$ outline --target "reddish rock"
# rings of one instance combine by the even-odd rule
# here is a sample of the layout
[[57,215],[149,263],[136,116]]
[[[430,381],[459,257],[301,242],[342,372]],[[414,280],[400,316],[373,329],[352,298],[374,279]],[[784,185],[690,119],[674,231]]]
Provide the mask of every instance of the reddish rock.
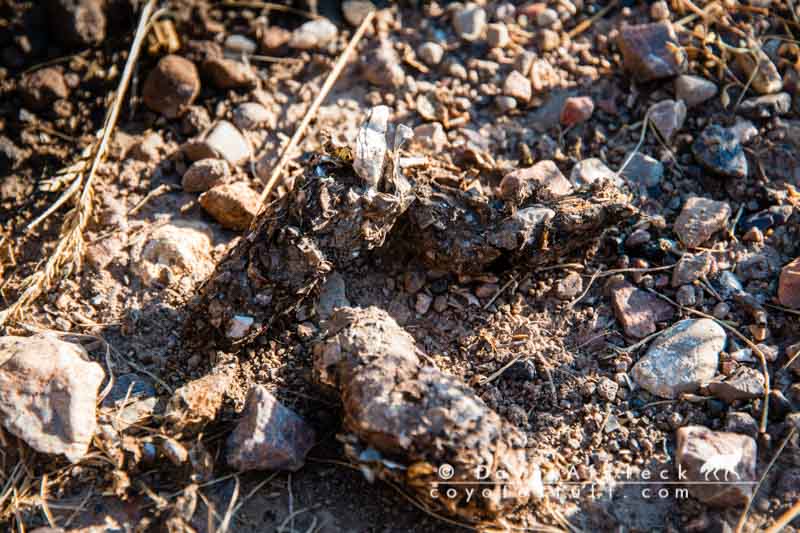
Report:
[[199,202],[204,209],[225,228],[236,230],[246,230],[257,213],[259,205],[259,195],[247,183],[237,182],[236,183],[224,184],[216,186],[199,196]]
[[253,87],[258,80],[250,67],[240,62],[235,60],[216,57],[212,57],[203,62],[202,67],[205,74],[211,81],[214,86],[220,89],[231,89],[248,88]]
[[674,224],[674,230],[681,242],[686,246],[690,248],[698,247],[704,243],[715,233],[725,228],[732,210],[728,203],[715,201],[707,198],[697,197],[691,197],[687,201]]
[[793,309],[800,309],[800,257],[795,259],[783,267],[779,278],[778,299],[781,305]]
[[510,96],[526,104],[530,99],[532,95],[532,86],[530,80],[519,72],[515,70],[513,70],[506,79],[503,86],[503,95]]
[[240,421],[227,442],[227,463],[238,471],[259,470],[281,470],[298,471],[304,464],[305,456],[314,444],[315,436],[313,429],[297,414],[283,405],[263,386],[257,385],[250,389]]
[[535,193],[542,193],[549,198],[555,198],[569,194],[573,190],[571,185],[552,160],[541,161],[529,168],[518,169],[506,174],[500,184],[500,197],[507,201],[521,201]]
[[55,67],[49,67],[40,69],[23,77],[21,84],[22,96],[25,104],[33,109],[42,109],[49,105],[57,99],[63,99],[69,97],[69,90],[61,70]]
[[623,280],[612,284],[610,288],[612,305],[616,318],[623,328],[626,335],[635,338],[642,338],[656,331],[656,323],[668,320],[673,317],[674,311],[672,306],[655,295],[637,288],[633,285]]
[[714,263],[713,256],[707,252],[703,252],[698,254],[684,254],[677,263],[673,272],[671,285],[675,288],[691,283],[701,278],[710,272]]
[[200,90],[200,79],[196,68],[192,62],[182,57],[175,55],[167,55],[160,60],[156,66],[149,74],[145,82],[143,90],[143,97],[145,105],[153,111],[159,112],[168,118],[175,118],[183,114],[196,98]]
[[632,74],[637,81],[644,82],[675,76],[680,74],[685,64],[685,55],[680,47],[674,29],[669,22],[654,23],[622,27],[619,34],[618,44],[624,58],[625,69]]
[[585,96],[581,97],[571,97],[566,99],[562,108],[560,115],[560,121],[562,125],[569,127],[576,124],[587,121],[592,115],[594,108],[594,103],[591,97]]
[[[742,434],[714,431],[702,426],[686,426],[677,430],[676,462],[685,474],[684,479],[690,483],[689,489],[691,494],[700,501],[713,506],[724,507],[744,504],[752,494],[756,477],[757,446],[753,438]],[[710,481],[720,483],[706,483]]]
[[228,163],[224,159],[206,158],[193,163],[185,173],[182,179],[182,186],[185,191],[190,192],[204,192],[215,186],[220,184],[230,178],[230,168]]

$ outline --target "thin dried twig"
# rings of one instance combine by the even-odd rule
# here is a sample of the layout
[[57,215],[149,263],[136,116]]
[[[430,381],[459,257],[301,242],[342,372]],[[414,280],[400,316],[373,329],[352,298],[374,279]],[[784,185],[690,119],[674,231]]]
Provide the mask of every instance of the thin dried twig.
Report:
[[[349,57],[365,33],[374,18],[375,12],[373,9],[364,19],[356,31],[345,49],[340,55],[325,81],[319,93],[306,112],[300,124],[284,149],[269,178],[261,195],[259,203],[259,211],[263,210],[267,200],[281,176],[283,170],[288,162],[292,152],[303,136],[307,127],[316,114],[317,111],[339,77]],[[253,226],[259,217],[254,217]]]
[[[753,501],[767,475],[778,458],[780,456],[786,445],[796,432],[796,427],[792,427],[791,431],[782,442],[780,446],[767,466],[759,481],[748,500],[744,510],[737,523],[735,533],[741,533]],[[779,531],[782,529],[779,528],[774,530]],[[769,531],[773,531],[771,527]]]
[[780,516],[774,524],[764,531],[764,533],[779,533],[800,514],[800,500],[798,500],[792,507]]
[[13,304],[0,313],[0,326],[5,325],[9,320],[18,318],[24,309],[35,300],[46,290],[52,287],[57,279],[80,269],[83,257],[84,243],[83,232],[92,215],[94,194],[92,184],[98,168],[105,155],[113,131],[147,31],[147,26],[156,3],[155,0],[148,0],[142,10],[138,25],[123,73],[112,104],[107,115],[99,142],[95,145],[91,164],[85,174],[81,173],[82,190],[76,206],[65,216],[57,246],[46,262],[22,282],[23,292]]

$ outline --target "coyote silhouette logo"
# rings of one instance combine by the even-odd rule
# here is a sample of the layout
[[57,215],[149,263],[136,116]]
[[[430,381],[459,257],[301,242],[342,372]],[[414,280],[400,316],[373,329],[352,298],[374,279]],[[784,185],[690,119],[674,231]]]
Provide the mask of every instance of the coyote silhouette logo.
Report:
[[729,475],[733,475],[739,481],[740,475],[736,472],[736,468],[742,457],[742,450],[737,450],[735,453],[712,455],[700,468],[700,473],[705,476],[706,481],[710,481],[709,477],[713,474],[714,480],[720,481],[719,473],[723,471],[723,479],[729,482]]

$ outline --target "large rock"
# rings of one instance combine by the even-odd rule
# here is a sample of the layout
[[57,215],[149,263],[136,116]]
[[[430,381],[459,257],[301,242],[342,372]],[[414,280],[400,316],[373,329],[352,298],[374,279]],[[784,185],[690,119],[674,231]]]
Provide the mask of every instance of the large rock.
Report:
[[681,72],[685,64],[685,55],[680,47],[674,29],[668,21],[648,24],[626,26],[620,29],[618,43],[623,55],[625,69],[631,73],[638,82],[645,82],[675,76]]
[[723,381],[715,381],[709,384],[709,391],[716,397],[728,403],[731,403],[738,400],[750,400],[764,395],[764,391],[765,381],[763,373],[754,369],[744,366],[740,366],[729,376]]
[[88,361],[88,355],[84,348],[76,344],[65,342],[51,336],[41,334],[30,337],[20,337],[12,336],[0,337],[0,420],[6,430],[22,439],[39,452],[65,455],[72,463],[80,460],[87,452],[96,428],[96,413],[97,391],[105,376],[103,369],[99,364]]
[[227,442],[227,463],[239,471],[256,470],[283,470],[296,471],[304,465],[305,456],[315,443],[315,432],[298,414],[282,405],[264,386],[256,385],[249,391],[242,417]]
[[640,289],[625,281],[611,284],[610,290],[612,306],[617,319],[622,326],[627,336],[635,338],[642,338],[656,331],[656,323],[671,319],[674,314],[674,310],[671,305],[655,295]]
[[210,231],[207,225],[199,222],[179,221],[158,226],[147,236],[135,245],[132,254],[133,261],[132,270],[141,277],[144,284],[150,286],[158,284],[168,286],[176,283],[182,279],[187,279],[191,282],[203,281],[213,270],[214,264],[210,255],[211,245]]
[[711,319],[687,319],[679,322],[661,334],[652,344],[643,358],[633,367],[631,374],[637,384],[654,395],[666,398],[676,398],[683,393],[691,393],[697,391],[703,383],[709,382],[715,376],[719,360],[719,355],[725,345],[726,337],[724,329]]
[[697,197],[691,197],[686,202],[674,225],[674,230],[681,242],[686,246],[690,248],[698,247],[704,243],[715,233],[725,228],[732,210],[728,203],[716,201],[707,198]]
[[156,66],[148,75],[143,88],[143,97],[145,105],[152,110],[158,112],[171,119],[181,116],[194,101],[200,90],[200,79],[195,65],[189,60],[177,55],[167,55],[160,60]]
[[[742,434],[714,431],[702,426],[686,426],[677,430],[676,462],[679,466],[679,472],[683,472],[684,480],[690,483],[689,489],[691,494],[700,501],[713,506],[724,507],[745,504],[751,495],[757,479],[756,474],[757,448],[755,440],[751,437]],[[710,481],[720,483],[706,483]]]
[[674,136],[683,126],[686,118],[687,109],[685,103],[680,100],[663,100],[651,106],[648,112],[650,120],[658,132],[667,143],[671,143]]

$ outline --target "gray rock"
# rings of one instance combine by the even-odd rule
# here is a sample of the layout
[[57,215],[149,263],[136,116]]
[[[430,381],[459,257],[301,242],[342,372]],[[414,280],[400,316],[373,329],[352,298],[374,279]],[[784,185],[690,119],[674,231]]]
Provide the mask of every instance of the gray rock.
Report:
[[726,336],[724,329],[711,319],[687,319],[679,322],[661,334],[652,344],[643,358],[633,367],[631,374],[637,384],[654,395],[666,398],[677,398],[682,393],[696,392],[702,384],[710,381],[715,376],[719,360],[719,354],[725,346]]
[[218,122],[204,140],[203,143],[207,148],[209,152],[225,159],[235,166],[239,165],[249,160],[251,156],[251,150],[249,142],[244,138],[239,130],[231,123],[223,120]]
[[676,99],[684,101],[689,108],[694,107],[716,96],[718,89],[715,83],[698,76],[688,75],[682,75],[675,78],[674,87]]
[[674,136],[682,127],[686,118],[686,104],[681,100],[664,100],[651,106],[649,110],[649,119],[662,137],[667,143],[671,142]]
[[710,383],[708,387],[711,393],[716,397],[728,403],[731,403],[738,400],[750,400],[764,395],[764,387],[765,383],[763,374],[757,370],[744,366],[740,366],[734,372],[723,381],[714,381]]
[[572,186],[552,160],[543,160],[530,167],[515,170],[505,175],[500,184],[500,197],[507,201],[520,202],[537,192],[549,198],[557,198],[569,194],[572,190]]
[[338,31],[336,26],[326,18],[320,18],[307,22],[295,29],[288,43],[290,47],[300,49],[307,49],[320,48],[326,46],[336,38]]
[[676,34],[672,26],[668,21],[648,24],[624,26],[620,29],[618,40],[619,47],[623,55],[625,69],[632,74],[637,81],[645,82],[674,76],[681,73],[685,66],[685,54],[678,54],[674,52],[675,47],[680,48]]
[[656,331],[656,323],[671,319],[675,313],[672,306],[655,295],[637,288],[626,281],[621,281],[612,281],[609,287],[612,306],[616,317],[627,336],[635,338],[642,338]]
[[630,156],[626,156],[631,158],[620,174],[626,179],[642,188],[647,189],[659,186],[664,174],[664,167],[662,163],[653,157],[637,152]]
[[764,95],[759,97],[749,98],[741,102],[738,112],[750,118],[758,119],[769,118],[774,116],[787,114],[791,109],[792,100],[790,95],[786,92],[782,92],[777,94]]
[[708,251],[695,254],[685,253],[679,260],[674,269],[671,282],[673,287],[679,287],[693,282],[707,275],[711,270],[713,263],[713,257]]
[[691,197],[686,202],[674,225],[673,229],[682,243],[689,248],[697,247],[703,244],[715,233],[725,228],[731,213],[731,208],[727,202],[720,202],[700,197]]
[[570,174],[570,180],[574,186],[578,188],[586,186],[600,180],[606,179],[621,185],[621,179],[598,158],[588,158],[577,163],[573,168]]
[[253,102],[248,102],[238,105],[233,113],[233,120],[235,125],[242,130],[248,130],[255,129],[267,122],[272,118],[272,113],[261,104]]
[[748,163],[739,138],[734,132],[718,125],[712,124],[705,128],[692,145],[692,149],[695,159],[702,165],[708,169],[719,174],[735,178],[743,178],[747,176],[748,170]]
[[62,341],[52,336],[39,334],[32,337],[0,336],[0,421],[7,431],[23,440],[34,449],[42,453],[62,454],[74,463],[80,460],[87,452],[97,426],[96,417],[97,391],[106,375],[99,364],[88,361],[88,354],[82,346]]
[[328,277],[320,290],[320,294],[317,307],[317,313],[321,320],[326,320],[331,317],[336,309],[342,307],[349,307],[350,303],[346,295],[346,287],[344,278],[337,272],[333,272]]
[[230,52],[236,56],[247,55],[255,53],[258,45],[252,40],[245,36],[240,34],[234,34],[229,36],[225,40],[224,45],[226,52]]
[[[757,447],[754,438],[740,434],[714,431],[702,426],[687,426],[677,430],[676,462],[685,473],[686,481],[703,483],[689,485],[690,493],[699,500],[707,504],[718,507],[734,506],[746,503],[752,493],[756,476]],[[708,481],[721,481],[707,485]]]
[[102,403],[103,407],[113,409],[114,416],[109,420],[116,431],[122,431],[132,425],[136,424],[152,415],[159,401],[153,382],[149,378],[132,373],[116,376],[111,390]]
[[381,179],[388,149],[386,137],[390,112],[388,106],[376,106],[370,110],[366,120],[359,130],[356,142],[356,147],[354,155],[353,168],[366,184],[372,187],[377,187]]
[[729,412],[726,417],[726,420],[723,429],[727,432],[740,433],[754,438],[758,435],[759,429],[758,424],[754,418],[749,413],[743,412]]
[[250,389],[241,418],[235,429],[228,439],[226,454],[228,464],[239,471],[256,470],[283,470],[296,471],[304,465],[305,456],[315,443],[315,435],[313,429],[298,415],[284,406],[261,385],[257,385]]
[[580,295],[583,290],[583,281],[581,276],[576,272],[570,272],[563,278],[558,281],[555,290],[558,298],[564,300],[571,300]]
[[456,33],[461,39],[471,42],[480,39],[484,32],[487,20],[486,12],[483,8],[473,3],[468,3],[464,8],[454,15],[453,20],[453,26]]
[[433,42],[424,42],[419,48],[417,52],[423,62],[430,66],[435,66],[441,63],[444,53],[443,47],[437,43]]

